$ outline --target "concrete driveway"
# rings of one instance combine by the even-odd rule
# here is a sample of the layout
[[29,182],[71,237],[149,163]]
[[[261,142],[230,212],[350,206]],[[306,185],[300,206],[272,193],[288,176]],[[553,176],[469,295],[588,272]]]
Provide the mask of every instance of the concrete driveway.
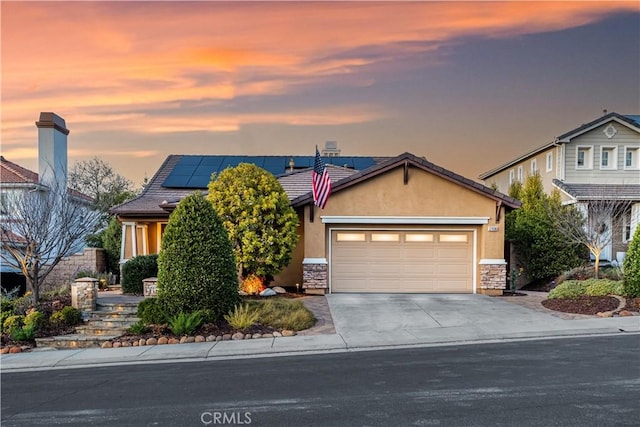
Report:
[[404,345],[458,341],[470,341],[498,339],[547,336],[556,332],[577,328],[577,334],[581,331],[590,332],[604,328],[615,330],[603,319],[565,320],[549,314],[527,308],[508,302],[501,298],[467,294],[331,294],[326,296],[330,309],[336,331],[349,347]]

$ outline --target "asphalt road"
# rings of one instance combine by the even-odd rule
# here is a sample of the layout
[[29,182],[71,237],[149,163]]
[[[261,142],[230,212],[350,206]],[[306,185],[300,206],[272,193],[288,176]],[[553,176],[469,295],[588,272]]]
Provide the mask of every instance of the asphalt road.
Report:
[[640,335],[572,338],[504,343],[271,358],[124,366],[1,374],[1,426],[71,425],[94,426],[196,426],[211,425],[306,426],[576,426],[638,425],[640,418]]

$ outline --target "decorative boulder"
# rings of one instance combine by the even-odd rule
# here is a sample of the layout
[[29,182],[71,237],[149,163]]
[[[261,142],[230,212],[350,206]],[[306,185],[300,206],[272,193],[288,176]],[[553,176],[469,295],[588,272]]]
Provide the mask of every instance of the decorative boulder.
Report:
[[270,288],[266,288],[265,290],[261,291],[259,295],[265,297],[277,295],[276,291]]
[[279,286],[275,286],[275,287],[270,288],[278,294],[285,294],[286,292],[287,291],[283,288]]

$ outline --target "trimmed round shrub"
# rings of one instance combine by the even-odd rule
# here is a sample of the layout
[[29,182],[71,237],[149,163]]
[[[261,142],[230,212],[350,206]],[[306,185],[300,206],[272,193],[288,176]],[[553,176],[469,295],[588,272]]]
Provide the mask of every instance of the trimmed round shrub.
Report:
[[615,281],[607,279],[589,279],[584,282],[586,282],[586,295],[591,296],[600,296],[617,295],[621,295],[622,291],[622,281]]
[[158,298],[146,298],[139,303],[137,309],[137,316],[146,324],[162,324],[167,323],[168,317],[165,313],[163,307]]
[[122,279],[121,277],[122,292],[130,294],[143,294],[143,280],[147,278],[158,276],[158,255],[143,255],[141,256],[136,256],[125,263],[122,268]]
[[24,327],[31,330],[35,331],[39,330],[45,326],[47,319],[45,314],[39,311],[33,311],[24,317]]
[[573,299],[577,298],[586,294],[587,285],[586,281],[570,280],[566,280],[560,284],[550,291],[548,297],[549,299],[564,298],[569,298]]
[[180,313],[190,313],[200,310],[207,310],[211,317],[219,319],[239,303],[237,270],[232,248],[226,231],[216,211],[200,192],[194,192],[183,199],[171,215],[162,240],[162,246],[158,261],[158,297],[168,316],[172,317]]
[[82,313],[77,309],[71,306],[66,306],[61,310],[53,313],[50,318],[50,322],[55,323],[61,323],[65,325],[71,326],[79,324],[82,322]]
[[632,240],[629,245],[626,257],[623,264],[624,270],[623,288],[622,292],[625,296],[632,297],[640,297],[640,226],[637,226]]

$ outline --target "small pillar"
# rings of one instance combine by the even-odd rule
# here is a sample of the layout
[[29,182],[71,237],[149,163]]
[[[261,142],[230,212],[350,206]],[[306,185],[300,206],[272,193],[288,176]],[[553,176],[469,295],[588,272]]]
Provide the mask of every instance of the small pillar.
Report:
[[71,287],[72,306],[83,312],[95,311],[96,309],[97,296],[99,283],[98,279],[89,277],[84,277],[75,280]]
[[305,258],[303,261],[303,289],[306,294],[316,294],[323,295],[328,293],[328,264],[326,258]]
[[149,278],[143,279],[143,293],[144,297],[156,297],[157,295],[157,285],[158,281],[157,277],[151,277]]

